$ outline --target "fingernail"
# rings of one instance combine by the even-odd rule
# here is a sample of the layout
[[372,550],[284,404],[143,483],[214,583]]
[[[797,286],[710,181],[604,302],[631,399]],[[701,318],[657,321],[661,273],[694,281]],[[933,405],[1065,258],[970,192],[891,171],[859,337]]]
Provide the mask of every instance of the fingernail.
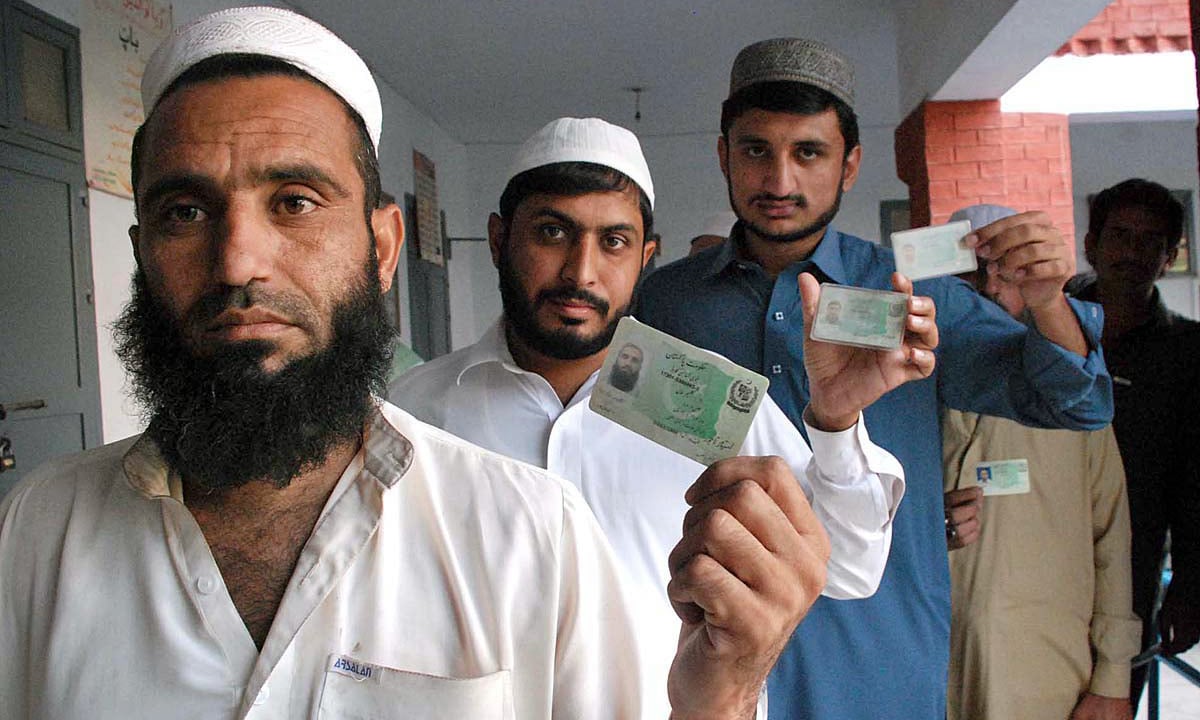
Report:
[[969,248],[973,248],[977,246],[980,242],[979,236],[975,233],[970,233],[964,236],[962,243]]

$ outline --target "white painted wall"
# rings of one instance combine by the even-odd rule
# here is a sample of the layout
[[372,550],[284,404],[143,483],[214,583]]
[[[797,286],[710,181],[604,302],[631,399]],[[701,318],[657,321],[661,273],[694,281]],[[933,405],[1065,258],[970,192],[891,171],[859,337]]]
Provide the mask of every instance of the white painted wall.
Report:
[[[1083,255],[1083,239],[1087,229],[1087,196],[1131,177],[1140,177],[1158,182],[1172,189],[1192,190],[1194,199],[1192,237],[1196,238],[1200,196],[1200,177],[1197,172],[1197,141],[1195,121],[1092,123],[1078,117],[1072,117],[1070,131],[1076,236],[1080,270],[1088,267]],[[1200,318],[1200,294],[1195,277],[1171,277],[1158,282],[1165,303],[1173,310],[1192,318]]]
[[[88,196],[96,308],[103,437],[109,443],[140,431],[142,424],[125,392],[126,381],[123,367],[113,351],[109,327],[129,298],[129,282],[134,266],[127,230],[133,219],[133,202],[91,189]],[[413,189],[411,152],[415,147],[436,163],[440,204],[446,213],[449,235],[468,235],[466,222],[466,149],[388,85],[380,84],[384,115],[380,154],[382,187],[399,197]],[[174,22],[178,26],[205,13],[244,4],[233,0],[191,0],[174,4]],[[83,16],[81,0],[30,0],[37,7],[79,28]],[[474,306],[452,295],[452,316],[473,326]],[[407,264],[402,253],[400,271],[400,294],[407,301]],[[405,340],[409,339],[410,319],[405,301],[401,321]],[[260,4],[288,7],[288,3],[266,1]]]

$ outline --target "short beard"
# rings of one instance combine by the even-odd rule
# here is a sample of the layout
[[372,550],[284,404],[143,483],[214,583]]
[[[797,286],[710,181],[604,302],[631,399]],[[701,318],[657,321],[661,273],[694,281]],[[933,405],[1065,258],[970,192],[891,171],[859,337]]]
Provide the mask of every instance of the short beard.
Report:
[[576,299],[591,303],[601,315],[608,315],[609,303],[583,289],[562,287],[541,291],[532,302],[527,300],[517,272],[513,269],[507,243],[501,247],[498,266],[503,311],[508,330],[534,351],[557,360],[576,360],[592,356],[606,349],[610,344],[619,320],[628,313],[634,299],[617,310],[604,328],[591,337],[581,337],[567,329],[546,330],[538,325],[536,311],[541,303],[553,300]]
[[[150,422],[145,434],[155,441],[168,464],[185,479],[211,491],[238,487],[252,481],[268,481],[280,488],[322,463],[333,448],[359,437],[374,403],[372,395],[382,393],[389,364],[394,332],[387,319],[373,250],[363,279],[347,292],[333,311],[329,344],[270,373],[262,369],[262,361],[273,345],[266,341],[245,341],[218,346],[211,355],[199,355],[188,346],[179,325],[152,294],[140,267],[134,274],[132,298],[113,328],[118,352],[130,374],[133,394]],[[203,299],[213,307],[253,301],[253,288],[237,288]]]
[[[810,224],[790,233],[774,234],[769,233],[743,216],[735,201],[731,184],[727,178],[727,193],[731,207],[746,230],[753,232],[755,236],[769,243],[790,243],[804,239],[824,230],[834,219],[840,209],[840,203],[844,192],[841,180],[837,185],[835,199],[831,206]],[[798,206],[802,209],[807,207],[807,199],[802,196],[797,196],[795,200]],[[846,167],[843,161],[843,174]]]

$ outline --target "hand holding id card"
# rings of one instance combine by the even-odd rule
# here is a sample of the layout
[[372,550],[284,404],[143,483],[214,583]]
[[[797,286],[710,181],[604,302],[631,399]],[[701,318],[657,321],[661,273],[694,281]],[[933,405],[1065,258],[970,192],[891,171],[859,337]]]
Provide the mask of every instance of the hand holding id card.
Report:
[[976,270],[978,266],[975,250],[965,245],[962,240],[972,231],[970,221],[964,220],[946,224],[892,233],[891,241],[894,252],[897,271],[914,281],[938,276],[959,274]]
[[768,379],[716,354],[696,347],[641,323],[629,316],[620,320],[591,396],[589,407],[595,412],[638,434],[707,466],[719,460],[737,455],[768,388]]
[[883,350],[899,348],[905,335],[905,322],[908,315],[908,295],[902,293],[822,283],[817,312],[810,334],[813,339],[840,344]]

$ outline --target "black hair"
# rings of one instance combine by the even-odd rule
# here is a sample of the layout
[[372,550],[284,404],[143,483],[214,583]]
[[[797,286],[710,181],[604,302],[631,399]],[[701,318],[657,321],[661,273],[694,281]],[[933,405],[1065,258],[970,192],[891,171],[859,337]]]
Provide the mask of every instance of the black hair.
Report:
[[506,222],[510,221],[517,208],[527,197],[537,194],[564,196],[577,196],[597,192],[623,192],[631,185],[638,190],[638,203],[642,218],[644,242],[652,237],[653,227],[653,215],[649,200],[644,191],[628,176],[608,166],[587,162],[574,161],[554,163],[521,172],[510,180],[501,195],[499,207],[500,215]]
[[815,115],[832,108],[835,112],[844,142],[844,152],[846,156],[860,143],[858,120],[854,110],[845,102],[826,90],[804,83],[792,81],[771,81],[752,84],[740,89],[722,103],[721,132],[727,141],[730,128],[739,117],[752,109],[808,115]]
[[[234,53],[214,56],[198,62],[175,79],[163,92],[156,103],[155,108],[170,94],[186,87],[212,80],[235,77],[246,78],[274,75],[302,78],[329,89],[326,85],[302,70],[280,59],[256,54]],[[357,132],[354,160],[364,184],[366,213],[369,224],[371,212],[379,203],[381,188],[379,164],[374,145],[363,119],[340,95],[330,89],[348,112]],[[134,134],[131,153],[131,182],[136,197],[140,181],[145,129],[154,113],[154,109]]]
[[1175,198],[1167,188],[1155,182],[1139,178],[1132,178],[1124,181],[1102,191],[1093,198],[1089,208],[1089,218],[1088,233],[1097,242],[1110,213],[1119,208],[1133,206],[1144,208],[1165,221],[1167,225],[1168,245],[1166,250],[1171,250],[1182,237],[1184,210],[1179,200]]

